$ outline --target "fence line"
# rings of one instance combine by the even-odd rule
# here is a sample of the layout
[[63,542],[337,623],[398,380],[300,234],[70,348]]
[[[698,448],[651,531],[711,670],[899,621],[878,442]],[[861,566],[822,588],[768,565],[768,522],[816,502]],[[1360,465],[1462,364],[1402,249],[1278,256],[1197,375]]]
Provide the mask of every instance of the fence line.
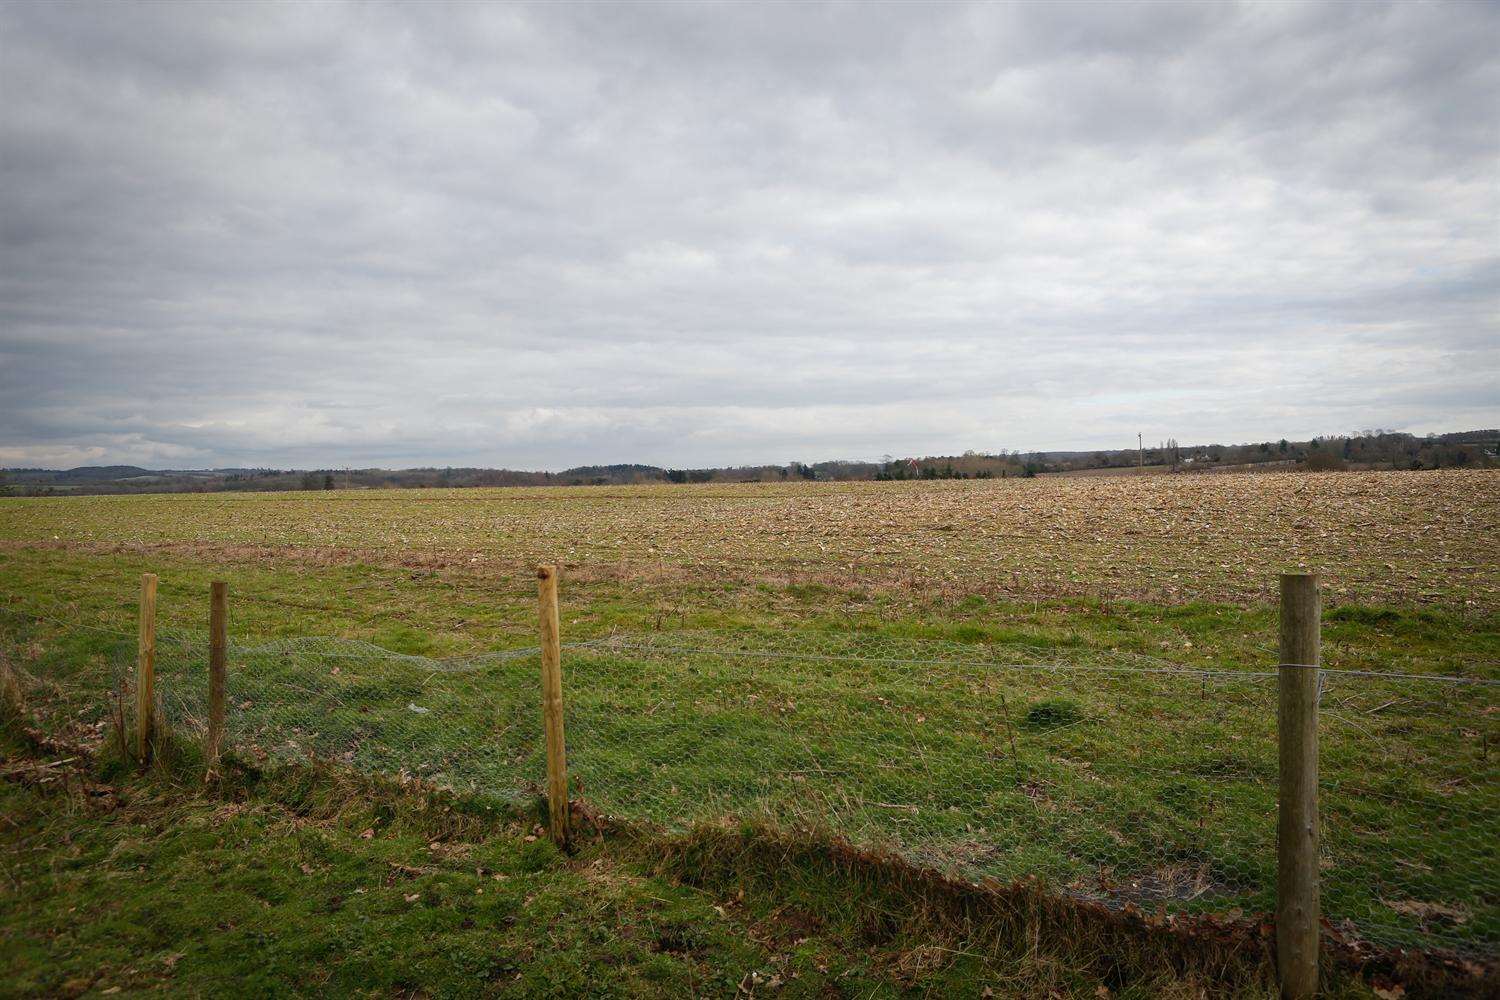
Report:
[[[1090,671],[1269,678],[1278,676],[1279,668],[1308,665],[1276,664],[1276,669],[1262,670],[1192,666],[1129,650],[1089,650],[1090,655],[1106,654],[1114,657],[1163,664],[1158,667],[1111,664],[1107,665],[1058,662],[1017,662],[956,659],[952,657],[871,657],[854,654],[824,654],[774,650],[740,650],[676,643],[666,647],[646,636],[613,634],[597,639],[562,642],[563,650],[581,650],[605,646],[609,648],[685,654],[729,655],[767,659],[838,662],[848,660],[907,665],[958,665],[993,668],[1024,668],[1037,670]],[[1332,677],[1345,676],[1500,688],[1500,679],[1448,674],[1419,673],[1316,666],[1320,674]],[[484,653],[439,657],[395,652],[361,640],[336,639],[339,643],[361,648],[350,651],[323,651],[325,657],[347,656],[355,659],[368,653],[420,662],[470,661],[483,657],[536,655],[540,648],[533,645]],[[51,623],[68,629],[80,629],[123,639],[134,636],[126,630],[66,619],[32,610],[0,605],[0,618]],[[254,645],[239,643],[239,648],[250,649],[282,643],[317,642],[318,637],[287,637],[262,640]],[[929,639],[904,640],[914,644],[972,650],[975,644]],[[1056,647],[1006,643],[999,648],[1009,651],[1056,652]],[[157,636],[183,638],[193,633],[157,628]],[[1476,666],[1500,665],[1500,661],[1473,661]],[[697,636],[697,632],[690,630],[673,635]]]
[[[1182,912],[1270,913],[1276,906],[1276,678],[1316,676],[1320,682],[1321,775],[1311,782],[1324,828],[1312,868],[1334,933],[1385,944],[1500,958],[1500,760],[1488,750],[1500,708],[1492,679],[1314,667],[1317,659],[1284,652],[1274,671],[1179,667],[1157,657],[1087,648],[985,647],[857,633],[700,632],[612,637],[555,645],[566,684],[557,741],[572,786],[552,781],[539,686],[546,645],[441,659],[391,652],[366,642],[322,637],[225,644],[223,751],[266,760],[316,756],[504,798],[551,794],[555,830],[567,821],[570,794],[606,815],[677,829],[730,816],[836,835],[971,879],[1038,876],[1061,893]],[[39,663],[68,692],[101,710],[112,687],[128,691],[139,648],[130,635],[1,608],[4,618],[46,621],[65,630],[63,650]],[[214,700],[211,636],[162,630],[156,633],[153,709],[171,731],[210,734]]]

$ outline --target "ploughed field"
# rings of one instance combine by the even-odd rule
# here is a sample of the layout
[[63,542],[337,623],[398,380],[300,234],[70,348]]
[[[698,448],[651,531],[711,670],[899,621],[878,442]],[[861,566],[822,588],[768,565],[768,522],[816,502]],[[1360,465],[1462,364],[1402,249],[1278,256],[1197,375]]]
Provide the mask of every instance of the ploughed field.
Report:
[[720,578],[1024,597],[1072,596],[1242,603],[1263,600],[1275,572],[1300,566],[1323,569],[1333,601],[1433,605],[1494,611],[1500,600],[1500,471],[1445,471],[1409,473],[1262,474],[970,481],[319,492],[9,499],[0,508],[0,544],[12,551],[54,547],[77,557],[148,553],[203,562],[282,564],[289,572],[333,564],[423,569],[474,576],[502,575],[544,560],[651,581],[675,579],[684,586]]

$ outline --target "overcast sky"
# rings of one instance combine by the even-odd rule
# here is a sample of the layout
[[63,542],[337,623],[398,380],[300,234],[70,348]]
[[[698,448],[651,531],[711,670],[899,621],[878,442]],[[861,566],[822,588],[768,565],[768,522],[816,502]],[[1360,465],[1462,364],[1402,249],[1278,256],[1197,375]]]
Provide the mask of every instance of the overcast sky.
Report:
[[60,4],[0,3],[0,466],[134,463],[153,467],[477,465],[559,469],[583,462],[639,461],[680,466],[1011,449],[1132,447],[1136,438],[1231,442],[1387,427],[1422,432],[1500,426],[1500,5],[1489,3],[895,5]]

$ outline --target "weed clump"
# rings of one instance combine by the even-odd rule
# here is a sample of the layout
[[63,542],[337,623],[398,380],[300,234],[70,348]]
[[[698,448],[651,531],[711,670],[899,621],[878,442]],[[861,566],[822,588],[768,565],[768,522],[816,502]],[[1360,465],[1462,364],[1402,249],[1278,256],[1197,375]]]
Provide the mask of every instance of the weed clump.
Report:
[[1025,728],[1035,731],[1045,731],[1080,722],[1083,718],[1083,711],[1076,702],[1066,699],[1049,699],[1035,703],[1028,709],[1022,724]]
[[1367,626],[1389,625],[1401,621],[1402,615],[1400,611],[1386,607],[1370,607],[1347,605],[1330,610],[1324,617],[1325,621],[1344,622]]
[[28,718],[26,700],[16,668],[12,667],[7,658],[0,657],[0,727],[20,726]]

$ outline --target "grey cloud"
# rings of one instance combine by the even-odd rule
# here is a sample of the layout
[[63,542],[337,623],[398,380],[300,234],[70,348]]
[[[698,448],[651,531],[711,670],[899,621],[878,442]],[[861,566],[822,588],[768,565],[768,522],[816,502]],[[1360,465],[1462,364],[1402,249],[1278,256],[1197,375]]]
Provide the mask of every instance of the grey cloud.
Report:
[[1009,447],[1105,447],[1134,436],[1234,440],[1398,425],[1419,431],[1500,422],[1500,232],[1500,62],[1491,52],[1500,14],[1492,4],[1108,5],[4,5],[0,10],[0,463],[325,464],[567,464],[618,459],[693,464]]

